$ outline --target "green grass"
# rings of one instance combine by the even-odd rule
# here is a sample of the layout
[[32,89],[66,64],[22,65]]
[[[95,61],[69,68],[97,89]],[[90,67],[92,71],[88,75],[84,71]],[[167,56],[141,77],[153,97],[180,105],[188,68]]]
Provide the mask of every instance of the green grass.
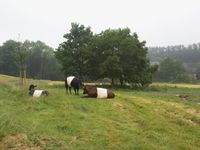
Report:
[[[27,148],[60,150],[62,149],[77,150],[103,150],[107,149],[112,150],[158,150],[200,150],[200,104],[200,96],[191,96],[186,100],[182,100],[178,97],[175,97],[174,94],[196,94],[200,93],[200,88],[193,88],[192,85],[178,86],[179,85],[172,86],[155,84],[143,91],[126,89],[113,89],[117,96],[115,99],[110,99],[80,98],[80,96],[70,95],[65,94],[64,86],[62,82],[42,81],[37,81],[29,80],[25,87],[20,87],[17,83],[17,78],[0,75],[0,149],[7,149],[16,148],[20,149]],[[48,90],[50,94],[48,97],[34,98],[28,96],[28,87],[29,83],[36,83],[39,88]]]

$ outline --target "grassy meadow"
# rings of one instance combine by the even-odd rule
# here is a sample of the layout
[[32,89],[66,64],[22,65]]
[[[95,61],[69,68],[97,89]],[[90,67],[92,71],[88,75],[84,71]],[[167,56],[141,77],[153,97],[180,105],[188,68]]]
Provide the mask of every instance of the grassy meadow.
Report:
[[[2,75],[0,75],[0,149],[5,150],[9,149],[16,150],[94,150],[200,150],[200,94],[200,85],[154,83],[148,88],[144,90],[139,90],[123,89],[117,88],[113,90],[117,96],[113,99],[81,98],[82,94],[82,89],[79,96],[71,95],[66,95],[63,82],[48,81],[28,80],[25,86],[22,87],[18,85],[18,78]],[[37,84],[39,89],[44,89],[49,91],[50,95],[47,97],[35,98],[28,96],[28,85],[31,83]],[[176,96],[176,94],[189,94],[190,96],[186,99],[182,99]]]

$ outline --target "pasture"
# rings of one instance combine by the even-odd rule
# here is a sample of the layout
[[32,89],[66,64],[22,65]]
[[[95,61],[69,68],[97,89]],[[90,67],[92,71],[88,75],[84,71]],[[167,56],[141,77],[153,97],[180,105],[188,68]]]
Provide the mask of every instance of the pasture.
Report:
[[[82,89],[79,95],[66,95],[64,86],[64,82],[42,81],[37,81],[29,80],[25,87],[21,87],[17,85],[18,79],[14,77],[0,75],[0,149],[27,150],[41,150],[45,149],[60,150],[111,150],[184,150],[200,150],[200,94],[200,85],[176,84],[164,84],[156,83],[142,91],[138,90],[124,89],[117,88],[112,90],[116,93],[116,98],[110,99],[80,98],[82,95]],[[39,89],[41,88],[49,91],[50,95],[47,97],[35,98],[28,96],[28,85],[31,83],[37,84]],[[190,96],[186,99],[182,99],[176,96],[176,94],[189,94]]]

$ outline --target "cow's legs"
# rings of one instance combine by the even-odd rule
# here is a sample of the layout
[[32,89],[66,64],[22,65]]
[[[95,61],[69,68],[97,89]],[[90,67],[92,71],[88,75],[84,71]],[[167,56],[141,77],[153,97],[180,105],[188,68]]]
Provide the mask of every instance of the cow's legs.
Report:
[[71,95],[71,87],[69,87],[69,91]]
[[68,87],[66,87],[66,94],[68,94]]
[[79,87],[77,90],[77,95],[79,95]]
[[67,80],[65,80],[65,82],[66,94],[68,94],[68,87]]
[[74,88],[74,92],[76,96],[76,88]]

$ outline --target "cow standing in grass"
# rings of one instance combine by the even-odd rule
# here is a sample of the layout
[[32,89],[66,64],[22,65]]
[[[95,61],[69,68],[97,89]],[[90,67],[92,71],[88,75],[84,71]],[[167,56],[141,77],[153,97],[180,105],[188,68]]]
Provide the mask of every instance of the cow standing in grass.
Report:
[[81,84],[81,80],[77,78],[74,76],[70,76],[65,79],[65,83],[66,93],[68,93],[68,89],[71,95],[71,87],[73,87],[75,94],[75,95],[79,95],[79,89]]
[[37,90],[34,88],[38,86],[36,85],[31,84],[29,87],[29,95],[34,97],[47,96],[49,95],[48,91],[42,90]]
[[100,98],[114,98],[115,96],[115,95],[111,90],[103,88],[100,88],[92,86],[85,86],[83,89],[83,94],[87,94],[88,95],[83,97],[87,97]]

